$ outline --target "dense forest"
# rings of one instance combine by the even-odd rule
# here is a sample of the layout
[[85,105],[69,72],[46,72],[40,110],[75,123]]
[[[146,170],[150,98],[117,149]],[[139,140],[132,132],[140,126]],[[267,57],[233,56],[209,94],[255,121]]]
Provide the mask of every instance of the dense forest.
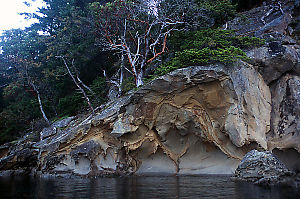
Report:
[[[0,143],[12,141],[27,132],[38,131],[55,121],[65,117],[79,114],[94,113],[96,108],[109,100],[125,94],[131,90],[139,87],[156,77],[167,73],[175,69],[200,64],[210,64],[216,62],[228,63],[240,59],[247,59],[243,49],[253,46],[262,44],[262,40],[250,37],[236,37],[233,30],[226,30],[225,23],[237,15],[237,11],[248,9],[261,3],[261,1],[199,0],[165,0],[159,1],[135,0],[131,1],[123,0],[44,0],[46,7],[40,8],[37,13],[21,13],[28,18],[36,18],[39,22],[24,29],[14,29],[5,31],[0,38],[1,53],[0,58]],[[30,6],[29,0],[25,4]]]

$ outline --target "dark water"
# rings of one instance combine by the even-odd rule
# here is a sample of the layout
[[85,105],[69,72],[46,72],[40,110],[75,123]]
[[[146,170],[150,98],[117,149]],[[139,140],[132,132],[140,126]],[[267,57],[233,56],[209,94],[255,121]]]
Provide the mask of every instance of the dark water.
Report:
[[58,199],[76,199],[80,198],[109,199],[125,199],[129,198],[138,199],[143,199],[150,198],[157,199],[180,198],[188,199],[201,198],[219,198],[238,199],[247,198],[245,199],[258,198],[275,199],[280,198],[284,199],[289,198],[293,198],[300,199],[300,190],[284,188],[276,188],[268,189],[246,183],[239,183],[231,181],[228,177],[212,176],[158,176],[152,177],[136,176],[130,177],[106,178],[88,179],[76,178],[66,179],[60,178],[50,179],[42,178],[18,177],[10,178],[0,177],[0,199],[12,198],[15,199],[21,198]]

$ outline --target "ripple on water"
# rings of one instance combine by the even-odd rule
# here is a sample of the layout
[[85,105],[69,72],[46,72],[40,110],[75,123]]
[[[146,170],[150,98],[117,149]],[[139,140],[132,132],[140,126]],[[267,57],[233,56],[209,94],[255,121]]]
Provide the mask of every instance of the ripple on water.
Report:
[[41,178],[19,177],[7,178],[9,177],[0,177],[0,199],[12,198],[15,199],[19,198],[60,199],[94,198],[115,199],[125,199],[129,198],[138,199],[153,198],[157,199],[180,198],[188,199],[201,198],[218,198],[239,199],[244,198],[248,199],[257,198],[275,199],[288,198],[300,198],[300,190],[288,188],[265,188],[245,183],[231,181],[228,176],[132,176],[128,177],[106,178],[87,179],[81,178]]

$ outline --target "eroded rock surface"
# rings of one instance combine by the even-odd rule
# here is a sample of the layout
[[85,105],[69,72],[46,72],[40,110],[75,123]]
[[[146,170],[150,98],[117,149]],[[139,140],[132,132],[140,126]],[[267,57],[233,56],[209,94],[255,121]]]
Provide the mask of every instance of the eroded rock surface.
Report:
[[[267,4],[242,13],[241,17],[236,18],[227,24],[227,29],[236,29],[238,35],[256,36],[265,40],[265,44],[261,47],[249,50],[247,54],[250,59],[249,63],[251,63],[254,67],[262,76],[264,80],[269,86],[271,91],[272,104],[271,121],[270,119],[271,127],[267,135],[268,150],[280,151],[280,154],[284,154],[288,151],[295,150],[300,152],[300,110],[300,83],[299,75],[300,73],[299,28],[300,1],[296,0],[286,0],[281,2],[281,9],[278,8],[279,4],[275,1],[271,4]],[[299,156],[294,153],[289,153],[289,158],[284,158],[286,165],[295,165],[295,162],[300,162]],[[298,171],[294,167],[293,170]],[[290,155],[293,154],[293,159]]]
[[34,147],[34,143],[25,141],[20,141],[17,143],[9,143],[1,146],[0,149],[0,171],[4,170],[9,171],[13,171],[16,173],[29,173],[37,166],[38,156],[38,149]]
[[40,148],[39,161],[39,168],[41,172],[54,173],[61,173],[70,172],[82,175],[94,175],[140,173],[149,173],[212,174],[232,174],[245,153],[255,147],[267,148],[266,134],[269,130],[270,126],[271,97],[269,89],[257,71],[250,64],[239,62],[230,68],[219,65],[205,67],[193,67],[177,70],[153,81],[139,90],[112,103],[105,109],[94,116],[78,123],[76,127],[66,130],[59,134],[54,134],[37,143],[36,147]]

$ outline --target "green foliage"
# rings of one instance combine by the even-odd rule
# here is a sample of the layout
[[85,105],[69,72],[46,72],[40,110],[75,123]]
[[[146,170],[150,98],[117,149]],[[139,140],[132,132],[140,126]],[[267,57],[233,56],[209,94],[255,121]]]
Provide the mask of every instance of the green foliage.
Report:
[[196,49],[201,49],[207,47],[211,49],[223,48],[233,46],[244,49],[244,48],[248,48],[263,45],[264,41],[258,38],[254,37],[244,37],[236,36],[233,30],[211,29],[204,29],[199,31],[187,32],[178,32],[174,34],[171,40],[172,45],[175,50]]
[[215,21],[215,25],[216,27],[221,25],[227,21],[233,19],[234,16],[235,18],[236,12],[236,5],[231,3],[233,2],[230,0],[213,0],[215,1],[209,0],[197,0],[198,3],[200,7],[201,7],[208,10],[211,14],[211,19],[212,17]]
[[[83,98],[82,94],[78,91],[79,92],[73,92],[70,94],[59,99],[58,106],[57,104],[57,109],[59,113],[59,116],[72,115],[74,115],[81,111],[82,111],[83,108],[87,107],[87,103],[86,102]],[[98,105],[105,103],[106,99],[107,89],[105,78],[101,77],[99,77],[94,80],[93,81],[91,85],[89,86],[94,93],[95,95],[94,97],[93,93],[88,92],[88,94],[93,104],[97,106]]]
[[57,108],[60,114],[60,116],[70,115],[74,115],[82,108],[83,104],[82,94],[77,92],[74,92],[73,94],[65,96],[66,97],[60,98],[58,103]]
[[1,144],[12,141],[12,140],[17,139],[15,138],[19,135],[16,132],[22,131],[24,129],[22,128],[18,128],[20,127],[15,120],[10,119],[15,117],[13,116],[15,115],[9,115],[9,114],[5,112],[1,112],[0,115],[0,144]]
[[121,86],[124,94],[125,93],[126,93],[135,88],[136,88],[135,82],[133,77],[129,77],[125,79],[124,80]]
[[8,55],[25,59],[34,58],[39,54],[41,50],[45,48],[45,47],[41,41],[40,43],[40,37],[36,29],[33,28],[31,29],[24,30],[20,29],[13,29],[5,31],[4,31],[0,37],[2,51],[4,51],[3,56],[8,56]]
[[242,49],[259,46],[265,42],[259,38],[253,37],[243,37],[235,36],[234,31],[229,30],[211,29],[205,29],[201,30],[192,32],[180,32],[174,35],[173,36],[172,41],[173,49],[176,49],[175,57],[170,61],[162,65],[156,69],[154,77],[160,76],[168,73],[176,69],[193,65],[205,65],[212,64],[217,62],[226,64],[231,63],[239,59],[247,61],[248,59],[245,53]]
[[[5,30],[0,38],[1,53],[0,59],[0,143],[2,138],[7,141],[15,138],[27,130],[32,130],[31,125],[32,121],[37,121],[41,116],[36,95],[28,83],[29,79],[36,85],[41,95],[42,103],[44,107],[47,117],[52,118],[63,115],[74,115],[84,108],[85,104],[81,94],[75,92],[76,87],[66,72],[64,65],[54,56],[64,56],[70,58],[70,64],[71,70],[80,73],[80,79],[86,84],[96,89],[97,96],[93,102],[97,104],[101,103],[105,100],[106,88],[101,89],[101,83],[98,83],[95,87],[91,86],[95,78],[103,74],[101,70],[105,69],[108,74],[112,73],[113,55],[106,53],[99,53],[99,49],[95,45],[95,32],[89,8],[89,4],[98,0],[80,1],[82,0],[44,0],[47,6],[39,10],[40,14],[25,13],[26,16],[36,18],[39,22],[23,30],[19,29]],[[74,65],[71,64],[74,57]]]
[[5,87],[4,103],[8,105],[0,113],[0,144],[11,141],[15,139],[22,134],[22,133],[30,128],[30,121],[41,117],[41,112],[40,114],[38,103],[36,98],[32,98],[31,94],[26,92],[16,85],[15,84],[13,93],[7,91],[9,87]]
[[232,46],[227,47],[214,49],[211,49],[208,47],[200,49],[192,49],[184,50],[184,51],[177,54],[176,58],[179,59],[180,63],[184,65],[192,65],[196,64],[205,65],[216,62],[226,63],[230,63],[238,60],[239,59],[246,60],[247,58],[245,53],[239,48]]
[[95,92],[96,95],[94,101],[93,99],[93,104],[99,105],[105,103],[106,101],[107,88],[107,84],[104,77],[99,77],[95,79],[90,86],[90,87],[94,93]]

